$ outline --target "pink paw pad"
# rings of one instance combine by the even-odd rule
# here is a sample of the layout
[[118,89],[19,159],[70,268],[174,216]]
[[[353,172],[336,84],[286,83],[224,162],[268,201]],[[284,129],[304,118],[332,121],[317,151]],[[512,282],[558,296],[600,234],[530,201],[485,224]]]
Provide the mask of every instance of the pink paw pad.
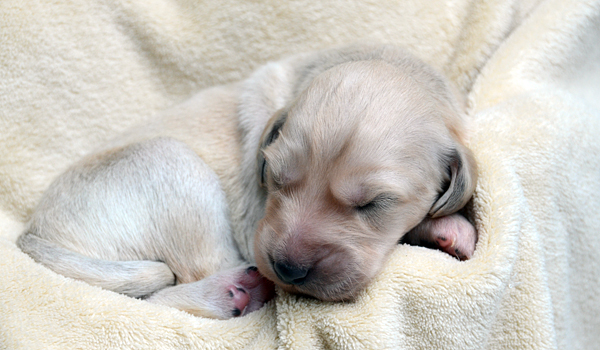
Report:
[[436,238],[436,242],[440,248],[448,248],[453,246],[455,242],[455,239],[452,237],[439,236]]
[[467,260],[471,258],[474,252],[477,239],[477,234],[475,229],[472,224],[463,217],[457,214],[432,220],[432,227],[431,227],[433,238],[439,249],[462,260]]
[[232,311],[232,316],[237,317],[257,310],[274,297],[275,293],[274,284],[270,281],[262,276],[256,267],[252,266],[246,269],[238,276],[233,284],[227,287],[229,295],[232,299],[234,307]]
[[228,287],[228,291],[229,295],[232,299],[235,307],[232,312],[232,315],[235,317],[242,315],[250,302],[250,296],[248,292],[244,288],[233,285]]

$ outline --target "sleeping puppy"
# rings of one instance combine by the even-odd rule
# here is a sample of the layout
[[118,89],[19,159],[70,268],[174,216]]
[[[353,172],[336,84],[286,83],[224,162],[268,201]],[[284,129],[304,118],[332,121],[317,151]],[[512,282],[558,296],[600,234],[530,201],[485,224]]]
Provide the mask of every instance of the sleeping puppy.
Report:
[[137,126],[72,166],[52,183],[44,194],[18,244],[26,254],[56,272],[110,290],[187,311],[195,315],[225,319],[254,311],[274,296],[273,282],[286,291],[331,301],[352,299],[372,280],[399,241],[435,247],[461,259],[468,259],[473,253],[477,237],[474,227],[458,213],[470,199],[476,183],[476,166],[470,151],[466,148],[462,109],[443,76],[402,49],[386,45],[355,45],[294,56],[279,62],[265,65],[244,82],[204,90],[187,101]]
[[476,236],[472,225],[458,215],[450,216],[463,207],[471,196],[475,182],[475,164],[469,151],[464,147],[460,111],[444,80],[423,64],[406,56],[385,56],[381,59],[363,60],[340,63],[313,78],[290,106],[283,109],[272,121],[273,126],[265,137],[259,163],[262,169],[261,180],[268,193],[265,217],[260,222],[254,242],[257,266],[268,279],[282,282],[281,287],[288,292],[308,294],[324,300],[350,299],[373,278],[397,243],[407,232],[412,231],[406,238],[408,242],[433,244],[464,259],[472,255]]

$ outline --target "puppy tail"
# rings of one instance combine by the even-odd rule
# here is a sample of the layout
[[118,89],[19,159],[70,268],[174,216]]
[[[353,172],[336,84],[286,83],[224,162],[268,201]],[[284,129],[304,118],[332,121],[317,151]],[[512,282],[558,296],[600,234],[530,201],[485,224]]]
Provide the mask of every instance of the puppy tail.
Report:
[[166,264],[158,261],[112,261],[90,258],[67,249],[30,233],[25,233],[19,237],[17,244],[22,251],[30,256],[37,262],[62,275],[87,282],[92,285],[137,298],[145,296],[175,283],[175,276]]

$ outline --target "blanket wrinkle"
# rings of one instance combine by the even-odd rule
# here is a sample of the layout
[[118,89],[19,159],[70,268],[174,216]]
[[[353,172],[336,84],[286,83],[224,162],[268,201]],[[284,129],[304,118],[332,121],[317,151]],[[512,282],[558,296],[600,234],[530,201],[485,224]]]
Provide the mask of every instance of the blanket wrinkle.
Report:
[[[488,349],[595,349],[600,342],[600,235],[600,98],[600,0],[461,0],[350,2],[339,0],[324,2],[267,0],[262,2],[170,0],[79,0],[60,2],[3,0],[0,4],[0,269],[0,349]],[[179,102],[201,88],[243,79],[263,63],[296,53],[362,40],[387,42],[403,46],[445,73],[467,98],[471,133],[469,144],[479,165],[479,182],[468,209],[480,234],[473,259],[462,262],[438,251],[400,244],[376,279],[355,301],[340,303],[323,302],[278,291],[278,297],[260,310],[243,317],[224,321],[199,318],[174,309],[133,299],[55,274],[35,262],[16,247],[15,242],[36,203],[51,181],[72,163],[135,124]]]

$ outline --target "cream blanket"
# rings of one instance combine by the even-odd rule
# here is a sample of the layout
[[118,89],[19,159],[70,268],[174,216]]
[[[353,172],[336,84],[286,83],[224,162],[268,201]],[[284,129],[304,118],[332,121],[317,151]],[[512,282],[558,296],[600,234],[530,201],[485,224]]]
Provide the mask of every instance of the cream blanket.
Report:
[[[219,349],[288,349],[598,349],[600,341],[600,1],[536,0],[329,1],[139,0],[76,0],[63,2],[4,0],[0,1],[0,349]],[[60,276],[37,264],[13,244],[34,205],[51,180],[79,157],[135,123],[178,102],[203,87],[241,79],[263,62],[289,54],[355,41],[364,37],[400,44],[445,72],[468,95],[473,134],[470,143],[479,164],[480,177],[472,208],[480,235],[474,259],[462,263],[440,252],[419,247],[399,246],[378,278],[359,299],[351,303],[326,303],[283,294],[259,311],[242,318],[220,321],[197,318],[176,310],[139,301]]]

